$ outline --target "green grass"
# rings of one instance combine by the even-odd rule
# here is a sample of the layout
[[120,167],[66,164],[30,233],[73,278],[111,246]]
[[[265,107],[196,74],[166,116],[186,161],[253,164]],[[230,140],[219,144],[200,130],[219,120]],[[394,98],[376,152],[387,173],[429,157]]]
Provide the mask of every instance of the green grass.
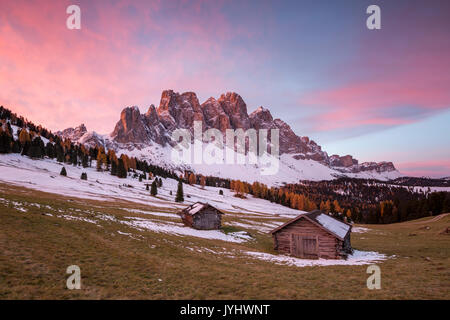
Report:
[[[133,209],[170,212],[174,211],[122,201],[97,201],[65,197],[4,184],[0,184],[0,286],[0,299],[260,299],[450,299],[450,236],[439,233],[450,225],[450,216],[435,222],[426,222],[430,218],[421,219],[422,225],[410,222],[388,225],[371,225],[368,233],[352,234],[352,247],[361,250],[376,251],[396,257],[378,264],[381,268],[382,290],[368,290],[366,286],[366,266],[288,267],[241,256],[238,252],[242,250],[256,250],[273,253],[271,235],[232,226],[227,226],[227,222],[240,221],[240,217],[224,215],[225,232],[248,231],[256,240],[241,244],[138,230],[114,221],[95,219],[101,213],[123,220],[130,216],[151,218],[150,216],[124,210]],[[82,290],[67,290],[66,285],[66,267],[74,264],[81,267]],[[82,221],[62,219],[62,215],[95,220],[97,224]],[[224,251],[234,255],[208,253],[204,248],[220,252]],[[156,220],[175,221],[171,218],[151,216]],[[260,219],[245,216],[245,219],[256,221]],[[118,231],[132,235],[121,235]]]

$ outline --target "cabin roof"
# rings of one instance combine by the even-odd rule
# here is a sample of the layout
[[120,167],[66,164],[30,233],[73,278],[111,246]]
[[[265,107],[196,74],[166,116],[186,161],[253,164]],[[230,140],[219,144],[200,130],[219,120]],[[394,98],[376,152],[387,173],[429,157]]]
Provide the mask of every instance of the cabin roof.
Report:
[[315,210],[308,213],[301,214],[293,219],[274,229],[270,233],[272,234],[303,218],[315,224],[329,233],[337,237],[338,239],[343,240],[351,230],[351,225],[336,219],[318,210]]
[[188,214],[192,216],[200,212],[208,207],[211,207],[218,211],[219,214],[223,214],[223,212],[212,206],[208,203],[197,202],[181,210],[181,214],[182,213]]

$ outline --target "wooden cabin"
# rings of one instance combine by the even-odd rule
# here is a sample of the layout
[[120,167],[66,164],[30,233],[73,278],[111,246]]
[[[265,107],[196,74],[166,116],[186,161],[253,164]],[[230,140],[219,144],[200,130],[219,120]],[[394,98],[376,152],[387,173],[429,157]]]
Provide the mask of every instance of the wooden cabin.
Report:
[[316,259],[320,258],[329,259],[345,259],[352,251],[350,240],[351,225],[336,219],[318,210],[302,214],[271,231],[274,243],[274,249],[281,253],[307,259]]
[[223,213],[219,210],[207,203],[197,202],[179,211],[181,217],[184,224],[190,227],[201,230],[212,230],[221,228],[221,221]]

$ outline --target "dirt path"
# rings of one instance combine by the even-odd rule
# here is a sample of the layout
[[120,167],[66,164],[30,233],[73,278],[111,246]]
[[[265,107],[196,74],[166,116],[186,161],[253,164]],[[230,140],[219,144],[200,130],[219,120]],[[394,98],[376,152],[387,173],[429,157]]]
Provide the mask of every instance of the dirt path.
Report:
[[436,216],[429,220],[416,222],[410,222],[410,224],[423,224],[437,221],[445,217],[450,214],[450,213],[443,213],[445,214],[441,214],[437,216]]

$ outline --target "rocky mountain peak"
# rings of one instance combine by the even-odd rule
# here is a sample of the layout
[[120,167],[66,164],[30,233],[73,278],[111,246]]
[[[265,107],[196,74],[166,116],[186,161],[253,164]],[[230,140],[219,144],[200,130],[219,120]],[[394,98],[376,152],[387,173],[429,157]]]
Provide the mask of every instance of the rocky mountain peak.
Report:
[[273,118],[269,110],[261,106],[259,107],[249,115],[250,121],[251,119],[252,126],[261,122],[272,122],[273,120]]
[[157,110],[160,120],[166,129],[172,131],[178,128],[183,128],[193,130],[193,125],[194,121],[202,121],[204,124],[203,112],[198,99],[194,92],[176,93],[172,90],[165,90],[162,94],[159,106]]
[[211,97],[201,105],[206,125],[209,128],[214,128],[220,130],[223,134],[228,129],[232,129],[231,125],[230,120],[228,116],[223,109],[221,105],[215,98]]
[[87,131],[87,130],[86,126],[83,123],[78,126],[74,128],[68,128],[62,131],[60,131],[56,132],[56,134],[65,138],[69,139],[73,141],[76,141],[82,137]]
[[271,141],[271,129],[279,129],[280,154],[291,154],[293,159],[300,160],[313,160],[343,173],[356,173],[364,171],[389,172],[397,170],[391,162],[368,162],[359,164],[351,155],[340,156],[336,155],[329,156],[317,143],[305,136],[301,137],[297,135],[287,123],[280,119],[274,119],[269,109],[260,106],[248,116],[246,104],[240,95],[234,92],[227,92],[218,98],[210,97],[201,105],[195,92],[178,93],[172,90],[164,90],[161,95],[160,103],[157,109],[152,103],[145,114],[141,114],[137,106],[127,107],[122,110],[119,120],[110,136],[104,139],[96,134],[87,135],[80,139],[87,131],[83,124],[76,128],[69,128],[57,134],[67,137],[73,141],[108,144],[121,147],[124,143],[128,149],[146,147],[156,143],[160,145],[172,144],[171,135],[175,129],[188,129],[193,133],[194,121],[201,121],[203,125],[203,130],[214,128],[220,130],[224,135],[227,129],[268,129],[268,140]]
[[247,106],[244,101],[240,95],[234,92],[227,92],[226,94],[222,94],[218,100],[219,103],[224,111],[228,115],[230,122],[231,126],[235,129],[240,128],[246,130],[250,128],[250,120],[247,111]]
[[145,123],[142,115],[137,107],[133,106],[134,107],[127,107],[122,110],[119,121],[116,125],[114,130],[111,135],[117,142],[122,143],[128,143],[132,142],[139,143],[145,143],[147,139],[147,133]]

